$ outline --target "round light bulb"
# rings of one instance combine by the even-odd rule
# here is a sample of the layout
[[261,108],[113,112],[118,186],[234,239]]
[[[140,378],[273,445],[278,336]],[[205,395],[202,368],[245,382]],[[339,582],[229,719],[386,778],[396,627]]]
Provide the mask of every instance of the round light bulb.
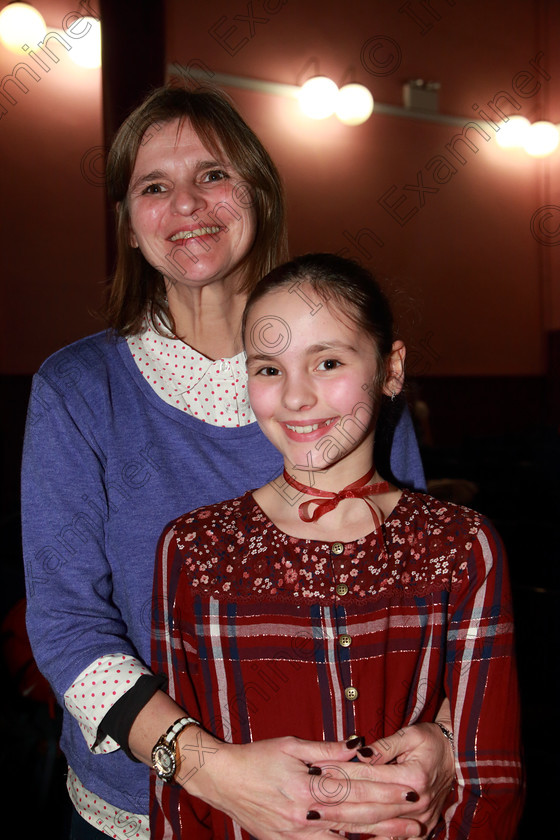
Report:
[[83,17],[80,21],[80,25],[85,24],[90,24],[89,30],[78,40],[72,41],[72,48],[69,54],[70,58],[78,65],[85,68],[92,69],[101,67],[101,27],[99,21],[94,18],[88,17]]
[[540,121],[531,125],[524,143],[524,147],[527,153],[535,157],[543,157],[549,155],[557,148],[559,141],[559,133],[557,127],[548,121]]
[[303,113],[307,116],[313,119],[323,119],[333,114],[337,103],[338,88],[334,81],[326,77],[318,76],[310,79],[302,86],[298,94],[298,100]]
[[0,13],[0,40],[10,50],[23,54],[22,45],[28,45],[35,46],[44,39],[47,30],[45,22],[41,14],[27,3],[14,2],[7,5]]
[[366,121],[372,113],[374,105],[373,97],[369,90],[364,86],[360,84],[351,83],[346,85],[339,90],[336,105],[336,115],[340,121],[348,125],[357,125]]
[[496,137],[496,141],[500,147],[508,149],[510,148],[523,147],[531,124],[527,118],[520,116],[512,116],[505,122],[500,125],[499,130]]

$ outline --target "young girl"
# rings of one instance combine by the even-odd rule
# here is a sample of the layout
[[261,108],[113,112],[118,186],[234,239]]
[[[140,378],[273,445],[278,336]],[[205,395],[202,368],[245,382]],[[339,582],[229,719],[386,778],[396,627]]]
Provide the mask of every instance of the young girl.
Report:
[[[373,459],[376,421],[382,399],[395,397],[403,387],[405,347],[393,338],[392,314],[383,293],[367,271],[347,259],[321,254],[304,256],[270,272],[248,299],[243,322],[251,405],[262,430],[284,456],[284,474],[252,493],[184,515],[167,528],[160,541],[154,600],[153,666],[169,678],[169,692],[188,713],[177,740],[176,785],[156,784],[152,813],[152,837],[249,837],[311,836],[328,838],[336,829],[361,834],[417,836],[434,827],[421,819],[413,791],[401,790],[379,774],[385,761],[382,739],[408,726],[432,726],[444,698],[450,701],[453,734],[441,726],[453,747],[456,781],[432,836],[436,838],[513,838],[522,803],[518,701],[509,586],[503,548],[491,524],[478,513],[391,485],[377,473]],[[258,800],[283,792],[286,823],[283,835],[258,822]],[[236,778],[239,799],[252,803],[254,813],[241,828],[227,817],[233,808],[220,787]],[[198,798],[202,775],[214,783],[214,795]],[[288,759],[278,761],[278,745],[287,744]],[[327,742],[322,755],[309,742]]]

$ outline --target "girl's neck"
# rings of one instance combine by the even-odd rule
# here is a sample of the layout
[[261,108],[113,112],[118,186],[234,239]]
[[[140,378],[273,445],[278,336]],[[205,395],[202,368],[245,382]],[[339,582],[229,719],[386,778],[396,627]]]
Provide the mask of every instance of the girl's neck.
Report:
[[[307,514],[313,511],[313,504],[305,507],[307,502],[316,497],[313,491],[319,489],[338,493],[348,485],[367,474],[352,475],[347,482],[342,477],[342,471],[330,469],[317,474],[311,473],[313,484],[308,485],[309,492],[301,492],[286,481],[283,475],[253,493],[255,500],[270,519],[278,528],[289,535],[297,538],[347,542],[354,541],[369,534],[376,529],[375,519],[369,504],[363,498],[347,498],[340,500],[333,509],[321,514],[320,518],[311,522],[304,521],[300,513],[300,505]],[[381,494],[373,496],[375,507],[379,512],[381,521],[384,521],[394,508],[402,492],[392,485],[388,485]],[[288,469],[288,474],[303,484],[310,473]],[[377,484],[384,481],[375,470],[374,474],[366,484]]]

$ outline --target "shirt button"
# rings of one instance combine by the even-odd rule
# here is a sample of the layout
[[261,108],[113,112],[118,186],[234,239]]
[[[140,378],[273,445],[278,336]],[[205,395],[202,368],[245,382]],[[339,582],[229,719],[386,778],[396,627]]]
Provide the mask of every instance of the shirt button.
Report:
[[358,690],[354,686],[350,686],[345,689],[344,693],[346,699],[350,701],[354,701],[358,698],[359,694]]
[[338,639],[339,643],[342,647],[349,647],[352,643],[352,638],[350,635],[346,634],[341,634]]
[[334,555],[339,555],[343,553],[344,549],[344,544],[340,542],[336,542],[332,544],[331,549],[331,553]]
[[345,584],[338,584],[336,587],[336,594],[340,596],[343,596],[347,594],[349,590],[347,585]]

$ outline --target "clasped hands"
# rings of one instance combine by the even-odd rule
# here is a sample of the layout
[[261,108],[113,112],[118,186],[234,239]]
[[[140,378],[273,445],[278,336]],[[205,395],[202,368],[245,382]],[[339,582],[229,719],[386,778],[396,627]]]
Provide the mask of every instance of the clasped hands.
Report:
[[365,746],[358,737],[345,743],[311,742],[288,736],[241,745],[224,743],[205,732],[197,731],[199,746],[203,746],[208,757],[198,758],[199,766],[193,763],[193,753],[187,739],[193,740],[193,730],[188,730],[178,739],[181,759],[177,779],[188,792],[227,814],[258,840],[297,838],[332,839],[332,831],[374,836],[380,840],[426,837],[436,824],[454,778],[454,764],[451,746],[438,727],[428,722],[407,727],[390,736]]

